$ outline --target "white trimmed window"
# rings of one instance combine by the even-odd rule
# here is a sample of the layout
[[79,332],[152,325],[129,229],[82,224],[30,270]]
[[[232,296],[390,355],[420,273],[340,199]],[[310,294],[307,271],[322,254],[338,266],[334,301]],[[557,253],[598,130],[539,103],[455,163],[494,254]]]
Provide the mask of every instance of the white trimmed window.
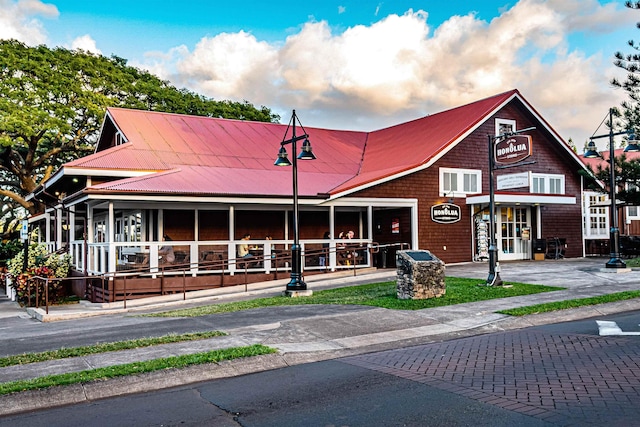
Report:
[[501,135],[507,132],[512,132],[516,131],[516,120],[502,119],[497,118],[495,121],[495,132],[496,136]]
[[609,221],[608,208],[602,205],[609,200],[607,195],[594,192],[585,192],[583,200],[584,202],[583,211],[585,212],[584,221],[584,232],[586,238],[601,238],[609,235]]
[[[637,206],[629,206],[627,207],[626,208],[626,219],[629,220],[640,220],[640,208]],[[629,183],[626,184],[628,190],[638,190],[638,187],[636,185]]]
[[482,174],[481,170],[480,170],[445,168],[440,168],[440,195],[442,196],[463,197],[469,194],[477,194],[481,193]]
[[565,194],[565,176],[558,174],[541,174],[531,173],[530,193],[551,194]]

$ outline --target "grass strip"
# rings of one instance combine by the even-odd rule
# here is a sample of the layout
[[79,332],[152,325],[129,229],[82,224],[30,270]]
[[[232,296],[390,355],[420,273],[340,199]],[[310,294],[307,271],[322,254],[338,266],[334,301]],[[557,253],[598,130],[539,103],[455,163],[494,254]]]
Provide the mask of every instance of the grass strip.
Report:
[[0,358],[0,367],[4,367],[32,363],[75,357],[136,348],[141,348],[156,345],[199,340],[226,335],[226,333],[219,331],[206,331],[201,332],[182,334],[171,334],[159,337],[153,337],[106,343],[99,343],[95,345],[61,349],[43,352],[9,356]]
[[41,389],[50,387],[74,384],[144,373],[173,368],[182,368],[193,365],[212,363],[216,363],[221,361],[275,353],[276,349],[257,344],[256,345],[217,350],[201,353],[157,359],[153,360],[113,366],[78,372],[47,376],[33,379],[10,382],[0,384],[0,395],[30,390]]
[[497,287],[477,286],[484,280],[480,279],[456,278],[447,277],[445,281],[446,285],[446,293],[443,297],[420,300],[401,300],[397,298],[396,287],[396,282],[385,282],[326,290],[314,292],[312,296],[301,298],[294,298],[282,296],[203,306],[194,308],[167,311],[158,313],[147,314],[143,316],[168,317],[191,317],[267,307],[278,306],[312,304],[342,304],[365,305],[397,310],[415,310],[507,297],[533,294],[559,290],[564,288],[518,283],[509,283],[509,286]]
[[640,297],[640,291],[625,291],[622,292],[593,297],[554,302],[516,308],[498,311],[497,313],[515,316],[522,316],[531,314],[535,314],[580,307],[600,304],[632,299]]

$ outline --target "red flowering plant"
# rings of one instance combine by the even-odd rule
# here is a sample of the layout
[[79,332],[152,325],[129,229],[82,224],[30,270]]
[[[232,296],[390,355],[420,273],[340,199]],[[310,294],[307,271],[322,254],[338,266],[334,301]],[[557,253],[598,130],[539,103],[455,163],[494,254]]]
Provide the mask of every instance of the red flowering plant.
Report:
[[[57,302],[63,298],[63,287],[60,279],[67,277],[71,259],[69,255],[48,254],[45,244],[30,244],[27,270],[22,271],[24,264],[24,251],[22,251],[9,262],[8,268],[17,300],[21,305],[26,306],[45,305],[47,293],[49,304]],[[45,287],[48,283],[48,289],[45,293]]]
[[[48,297],[49,303],[54,303],[63,297],[60,293],[62,289],[61,280],[55,278],[55,272],[50,268],[46,266],[33,267],[18,275],[12,285],[16,292],[17,301],[23,306],[46,305],[46,297]],[[45,288],[48,284],[48,296]]]

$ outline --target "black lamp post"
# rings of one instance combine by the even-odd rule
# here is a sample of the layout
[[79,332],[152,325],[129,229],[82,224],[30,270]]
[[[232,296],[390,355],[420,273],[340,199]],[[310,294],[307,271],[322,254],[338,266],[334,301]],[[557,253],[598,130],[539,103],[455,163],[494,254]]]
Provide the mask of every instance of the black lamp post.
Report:
[[[613,132],[613,122],[614,108],[609,109],[609,133],[607,134],[592,136],[588,145],[588,149],[584,154],[585,158],[603,157],[597,152],[594,139],[609,137],[609,156],[610,200],[611,204],[610,211],[610,259],[606,264],[606,268],[626,268],[626,264],[620,257],[619,234],[618,217],[616,195],[615,168],[614,136],[626,134],[631,135],[630,131]],[[625,149],[626,152],[636,151],[640,151],[640,147],[634,142],[628,145]]]
[[[496,237],[495,214],[495,193],[494,189],[495,181],[495,176],[494,171],[497,169],[495,156],[496,142],[503,139],[535,129],[535,127],[528,128],[515,131],[506,132],[496,136],[488,135],[489,167],[489,194],[490,198],[489,207],[490,222],[489,231],[489,274],[486,282],[486,286],[501,286],[503,283],[500,277],[499,272],[498,253]],[[523,165],[528,163],[516,162],[517,163],[499,167],[502,169]]]
[[506,137],[509,134],[502,134],[497,136],[488,135],[489,151],[489,188],[490,194],[489,213],[490,217],[489,236],[489,272],[486,284],[488,286],[501,286],[503,282],[502,281],[499,274],[498,259],[498,254],[496,238],[495,221],[495,199],[494,184],[495,156],[494,149],[496,140]]
[[[307,289],[307,284],[302,280],[301,249],[299,242],[299,218],[298,195],[297,160],[312,160],[316,159],[311,147],[307,134],[296,115],[294,109],[292,116],[284,136],[286,138],[291,127],[291,139],[283,139],[280,145],[280,149],[274,165],[279,166],[293,166],[292,170],[293,174],[293,224],[294,242],[292,246],[292,254],[291,277],[290,281],[286,287],[286,291],[303,291]],[[292,144],[294,154],[297,150],[297,141],[304,140],[302,148],[298,156],[293,158],[293,162],[289,161],[285,145]],[[296,137],[296,120],[303,131],[302,135]]]

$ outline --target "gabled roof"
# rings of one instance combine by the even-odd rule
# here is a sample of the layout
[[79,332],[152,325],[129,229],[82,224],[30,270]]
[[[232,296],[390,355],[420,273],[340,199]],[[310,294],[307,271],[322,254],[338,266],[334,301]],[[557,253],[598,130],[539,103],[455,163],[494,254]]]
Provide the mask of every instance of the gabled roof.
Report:
[[[121,145],[112,147],[66,164],[67,173],[73,173],[73,169],[93,169],[102,171],[98,175],[109,176],[112,172],[123,169],[133,171],[130,178],[93,186],[91,190],[152,193],[277,196],[291,195],[291,169],[278,167],[273,164],[287,127],[280,124],[221,119],[116,108],[109,108],[106,117],[127,140]],[[325,193],[357,174],[367,134],[358,132],[305,128],[310,135],[317,161],[298,161],[299,191],[300,196],[315,196],[319,193]],[[133,172],[156,172],[135,178]],[[297,155],[288,146],[289,156]]]
[[[98,153],[65,164],[62,173],[71,175],[91,171],[94,176],[124,177],[108,182],[91,186],[85,190],[91,192],[192,195],[289,196],[292,190],[291,170],[273,164],[287,127],[280,124],[212,118],[117,108],[108,108]],[[306,128],[317,160],[298,162],[299,192],[300,197],[339,197],[428,167],[506,104],[517,98],[562,144],[566,145],[515,89],[469,104],[405,123],[368,133],[364,132]],[[109,132],[119,132],[124,142],[119,146],[108,147]],[[289,156],[298,155],[287,145]]]
[[333,191],[338,192],[356,189],[363,185],[374,184],[378,181],[391,178],[395,175],[412,172],[426,166],[450,149],[467,134],[517,94],[516,89],[495,96],[408,122],[370,133],[360,173]]

